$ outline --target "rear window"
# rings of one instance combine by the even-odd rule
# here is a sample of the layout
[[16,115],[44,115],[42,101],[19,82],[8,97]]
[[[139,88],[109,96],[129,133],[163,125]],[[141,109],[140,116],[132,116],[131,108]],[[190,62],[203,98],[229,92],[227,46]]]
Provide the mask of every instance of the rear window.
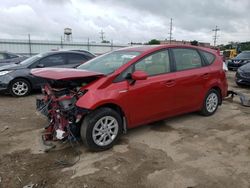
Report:
[[212,64],[214,62],[215,58],[216,57],[212,54],[208,52],[202,51],[200,52],[203,54],[206,59],[208,63],[208,64]]
[[173,53],[175,60],[176,66],[176,70],[178,71],[191,69],[196,68],[198,68],[202,66],[202,61],[199,54],[196,50],[187,48],[175,48],[177,49],[173,49]]
[[87,60],[83,55],[77,54],[73,54],[69,53],[68,56],[68,63],[71,64],[79,64],[83,63]]

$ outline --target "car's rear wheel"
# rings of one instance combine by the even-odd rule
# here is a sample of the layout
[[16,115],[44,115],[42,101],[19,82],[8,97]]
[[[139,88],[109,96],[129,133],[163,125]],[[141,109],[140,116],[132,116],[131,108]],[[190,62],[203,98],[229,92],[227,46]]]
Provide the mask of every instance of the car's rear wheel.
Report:
[[10,92],[12,96],[19,97],[27,96],[31,91],[31,86],[29,82],[27,80],[23,79],[19,78],[21,79],[16,79],[11,82],[9,86],[9,92]]
[[122,120],[120,114],[118,113],[114,110],[110,108],[103,107],[94,111],[85,117],[81,126],[81,137],[85,145],[90,149],[95,151],[99,151],[108,149],[112,147],[117,140],[121,134],[122,130]]
[[205,116],[209,116],[215,113],[218,107],[219,103],[221,99],[220,100],[220,95],[217,90],[213,89],[211,89],[207,94],[203,102],[203,106],[200,112],[201,114]]

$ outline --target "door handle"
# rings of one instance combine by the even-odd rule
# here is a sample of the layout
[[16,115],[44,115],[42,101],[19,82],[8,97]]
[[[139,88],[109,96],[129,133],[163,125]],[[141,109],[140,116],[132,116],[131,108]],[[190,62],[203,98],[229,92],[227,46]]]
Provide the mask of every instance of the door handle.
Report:
[[176,84],[175,80],[170,80],[162,82],[163,84],[164,85],[168,87],[172,87]]
[[203,80],[204,79],[208,79],[209,77],[209,73],[206,73],[202,75]]

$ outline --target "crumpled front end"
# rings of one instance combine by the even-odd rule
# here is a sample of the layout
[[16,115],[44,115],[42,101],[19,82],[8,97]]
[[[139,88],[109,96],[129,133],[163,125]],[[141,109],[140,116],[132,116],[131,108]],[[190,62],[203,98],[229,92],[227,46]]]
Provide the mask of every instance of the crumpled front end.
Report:
[[88,110],[84,109],[81,109],[75,105],[76,101],[87,91],[85,90],[81,90],[77,91],[66,88],[59,88],[61,89],[52,88],[48,83],[42,89],[43,93],[42,97],[38,98],[36,102],[37,110],[47,117],[49,121],[49,125],[45,127],[45,132],[43,138],[45,141],[50,140],[64,140],[68,139],[71,140],[75,140],[79,137],[80,127],[80,123],[84,114],[88,113]]
[[41,77],[47,80],[47,84],[42,87],[42,96],[36,100],[37,110],[48,118],[49,122],[48,126],[45,127],[45,132],[43,138],[45,141],[50,140],[67,140],[65,139],[76,140],[80,135],[80,127],[81,121],[83,116],[88,113],[88,109],[83,109],[76,106],[76,102],[89,90],[86,89],[87,85],[96,81],[105,75],[99,73],[73,69],[65,69],[45,68],[42,69],[35,69],[31,71],[34,76]]

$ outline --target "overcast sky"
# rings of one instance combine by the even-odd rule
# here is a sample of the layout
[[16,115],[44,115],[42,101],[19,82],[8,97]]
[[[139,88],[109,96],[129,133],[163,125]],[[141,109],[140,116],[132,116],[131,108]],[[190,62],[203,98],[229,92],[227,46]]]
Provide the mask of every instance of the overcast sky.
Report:
[[141,42],[146,42],[153,38],[160,39],[165,39],[169,37],[169,26],[170,18],[173,18],[173,38],[179,40],[195,40],[212,43],[213,29],[216,25],[220,28],[218,42],[219,44],[231,41],[250,41],[250,0],[152,0],[1,0],[0,7],[0,38],[27,38],[27,34],[30,33],[32,39],[60,40],[60,38],[63,34],[63,28],[68,27],[73,28],[73,41],[86,41],[88,37],[93,41],[100,41],[100,30],[105,31],[105,40],[112,40],[116,43]]

